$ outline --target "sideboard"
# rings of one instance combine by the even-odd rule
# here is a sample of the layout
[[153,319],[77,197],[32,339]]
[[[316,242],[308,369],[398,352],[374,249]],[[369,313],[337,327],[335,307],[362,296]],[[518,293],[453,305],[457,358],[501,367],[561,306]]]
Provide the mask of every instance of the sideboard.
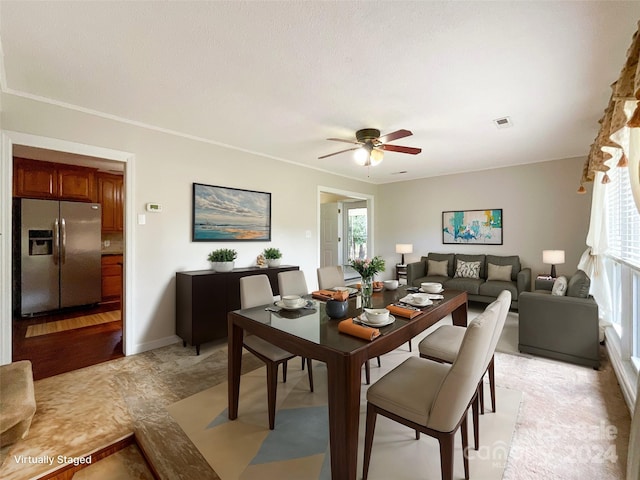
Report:
[[213,340],[227,338],[227,313],[241,308],[239,281],[241,277],[252,275],[264,274],[268,276],[274,295],[279,295],[277,276],[279,272],[294,270],[299,270],[298,266],[286,266],[261,268],[257,267],[238,268],[228,272],[216,272],[209,270],[176,272],[176,333],[183,341],[184,347],[188,343],[196,347],[196,355],[200,354],[200,345]]

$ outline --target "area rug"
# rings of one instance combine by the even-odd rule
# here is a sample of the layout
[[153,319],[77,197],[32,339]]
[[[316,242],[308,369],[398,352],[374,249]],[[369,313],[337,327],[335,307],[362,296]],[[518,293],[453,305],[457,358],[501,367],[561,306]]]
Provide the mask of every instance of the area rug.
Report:
[[[278,383],[276,423],[274,431],[268,429],[265,368],[261,368],[242,376],[238,420],[229,421],[227,415],[227,382],[223,383],[186,398],[169,406],[168,411],[184,431],[222,480],[246,480],[251,479],[272,480],[331,479],[330,469],[326,369],[323,363],[314,362],[314,394],[309,391],[306,372],[300,370],[296,362],[291,362],[287,383]],[[424,435],[416,442],[414,432],[379,415],[376,428],[369,479],[441,479],[438,441]],[[479,451],[470,451],[470,473],[472,477],[487,480],[502,479],[519,410],[522,396],[521,392],[504,388],[497,388],[497,413],[491,413],[490,408],[480,419],[481,446]],[[382,367],[371,367],[372,383],[411,355],[406,348],[401,348],[382,356]],[[361,476],[367,387],[363,383],[361,403],[360,436],[358,456],[358,477]],[[464,478],[461,443],[458,432],[454,462],[454,478]],[[485,398],[489,399],[488,383]],[[471,433],[471,417],[468,425]]]
[[65,331],[84,327],[97,325],[121,320],[121,313],[119,309],[112,311],[88,315],[62,320],[28,326],[25,336],[27,338]]

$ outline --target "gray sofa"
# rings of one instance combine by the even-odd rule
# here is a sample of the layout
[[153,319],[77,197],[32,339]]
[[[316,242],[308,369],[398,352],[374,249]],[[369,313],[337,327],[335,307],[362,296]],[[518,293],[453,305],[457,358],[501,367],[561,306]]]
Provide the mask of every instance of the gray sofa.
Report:
[[590,279],[583,271],[579,270],[569,279],[565,296],[552,295],[550,290],[537,290],[533,292],[523,292],[520,297],[519,320],[519,351],[597,368],[600,364],[599,351],[599,324],[597,303],[589,294]]
[[[518,309],[520,293],[531,290],[531,268],[521,268],[519,256],[476,255],[445,253],[430,253],[418,262],[407,264],[407,285],[419,287],[422,282],[437,282],[442,283],[444,287],[467,292],[469,300],[487,303],[495,301],[500,292],[506,289],[510,291],[512,297],[511,308]],[[456,277],[455,274],[458,261],[467,262],[480,262],[479,278]],[[495,270],[497,267],[512,267],[508,279],[496,280],[488,277],[489,269]],[[434,270],[442,269],[446,260],[446,275],[441,275],[442,271],[434,274]],[[430,264],[432,272],[428,271]]]

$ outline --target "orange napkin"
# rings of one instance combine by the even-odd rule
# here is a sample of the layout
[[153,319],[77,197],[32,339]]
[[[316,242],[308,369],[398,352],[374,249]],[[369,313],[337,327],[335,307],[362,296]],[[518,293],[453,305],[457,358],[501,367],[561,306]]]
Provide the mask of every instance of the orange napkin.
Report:
[[337,291],[322,289],[324,290],[320,290],[312,292],[312,297],[320,300],[324,300],[324,301],[333,299],[343,301],[348,299],[348,291],[344,290],[345,291]]
[[405,308],[400,307],[396,305],[391,304],[386,307],[390,312],[391,314],[411,319],[421,314],[421,311]]
[[338,330],[343,333],[358,337],[370,341],[376,338],[380,335],[380,331],[376,328],[369,327],[353,323],[353,319],[349,318],[340,322],[338,325]]

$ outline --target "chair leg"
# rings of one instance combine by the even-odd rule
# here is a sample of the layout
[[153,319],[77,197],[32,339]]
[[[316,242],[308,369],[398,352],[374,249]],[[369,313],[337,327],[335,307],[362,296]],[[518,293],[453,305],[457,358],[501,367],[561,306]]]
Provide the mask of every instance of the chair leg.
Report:
[[310,358],[306,359],[307,364],[308,376],[310,388],[311,393],[312,392],[314,391],[313,376],[312,366],[312,362]]
[[[477,391],[475,397],[472,401],[472,412],[474,435],[474,448],[476,451],[479,450],[479,413],[478,415],[479,405],[478,393]],[[482,388],[482,384],[479,384],[478,389]]]
[[301,357],[301,370],[304,370],[305,368],[305,357]]
[[286,383],[287,379],[287,367],[288,361],[285,360],[283,363],[283,383]]
[[453,464],[454,442],[454,436],[455,432],[451,432],[450,434],[444,435],[438,438],[440,447],[441,467],[441,476],[442,480],[453,480]]
[[268,407],[269,429],[273,431],[275,424],[275,410],[276,404],[277,382],[278,364],[276,363],[270,362],[266,364],[267,370],[267,383],[268,403]]
[[468,480],[469,478],[469,472],[468,449],[468,431],[467,412],[465,412],[461,425],[462,448],[464,469],[465,475],[465,479]]
[[365,442],[364,448],[363,471],[363,475],[362,479],[365,480],[367,479],[371,453],[376,421],[377,414],[374,407],[367,403],[367,414],[366,421]]
[[480,411],[483,416],[485,413],[484,391],[484,375],[483,375],[479,384],[478,389],[479,402],[480,406]]
[[488,369],[489,373],[490,392],[491,396],[492,406],[492,411],[496,413],[496,404],[495,381],[494,357],[494,356],[492,356]]
[[368,359],[365,363],[365,374],[366,384],[369,385],[370,383],[370,366],[369,361]]

